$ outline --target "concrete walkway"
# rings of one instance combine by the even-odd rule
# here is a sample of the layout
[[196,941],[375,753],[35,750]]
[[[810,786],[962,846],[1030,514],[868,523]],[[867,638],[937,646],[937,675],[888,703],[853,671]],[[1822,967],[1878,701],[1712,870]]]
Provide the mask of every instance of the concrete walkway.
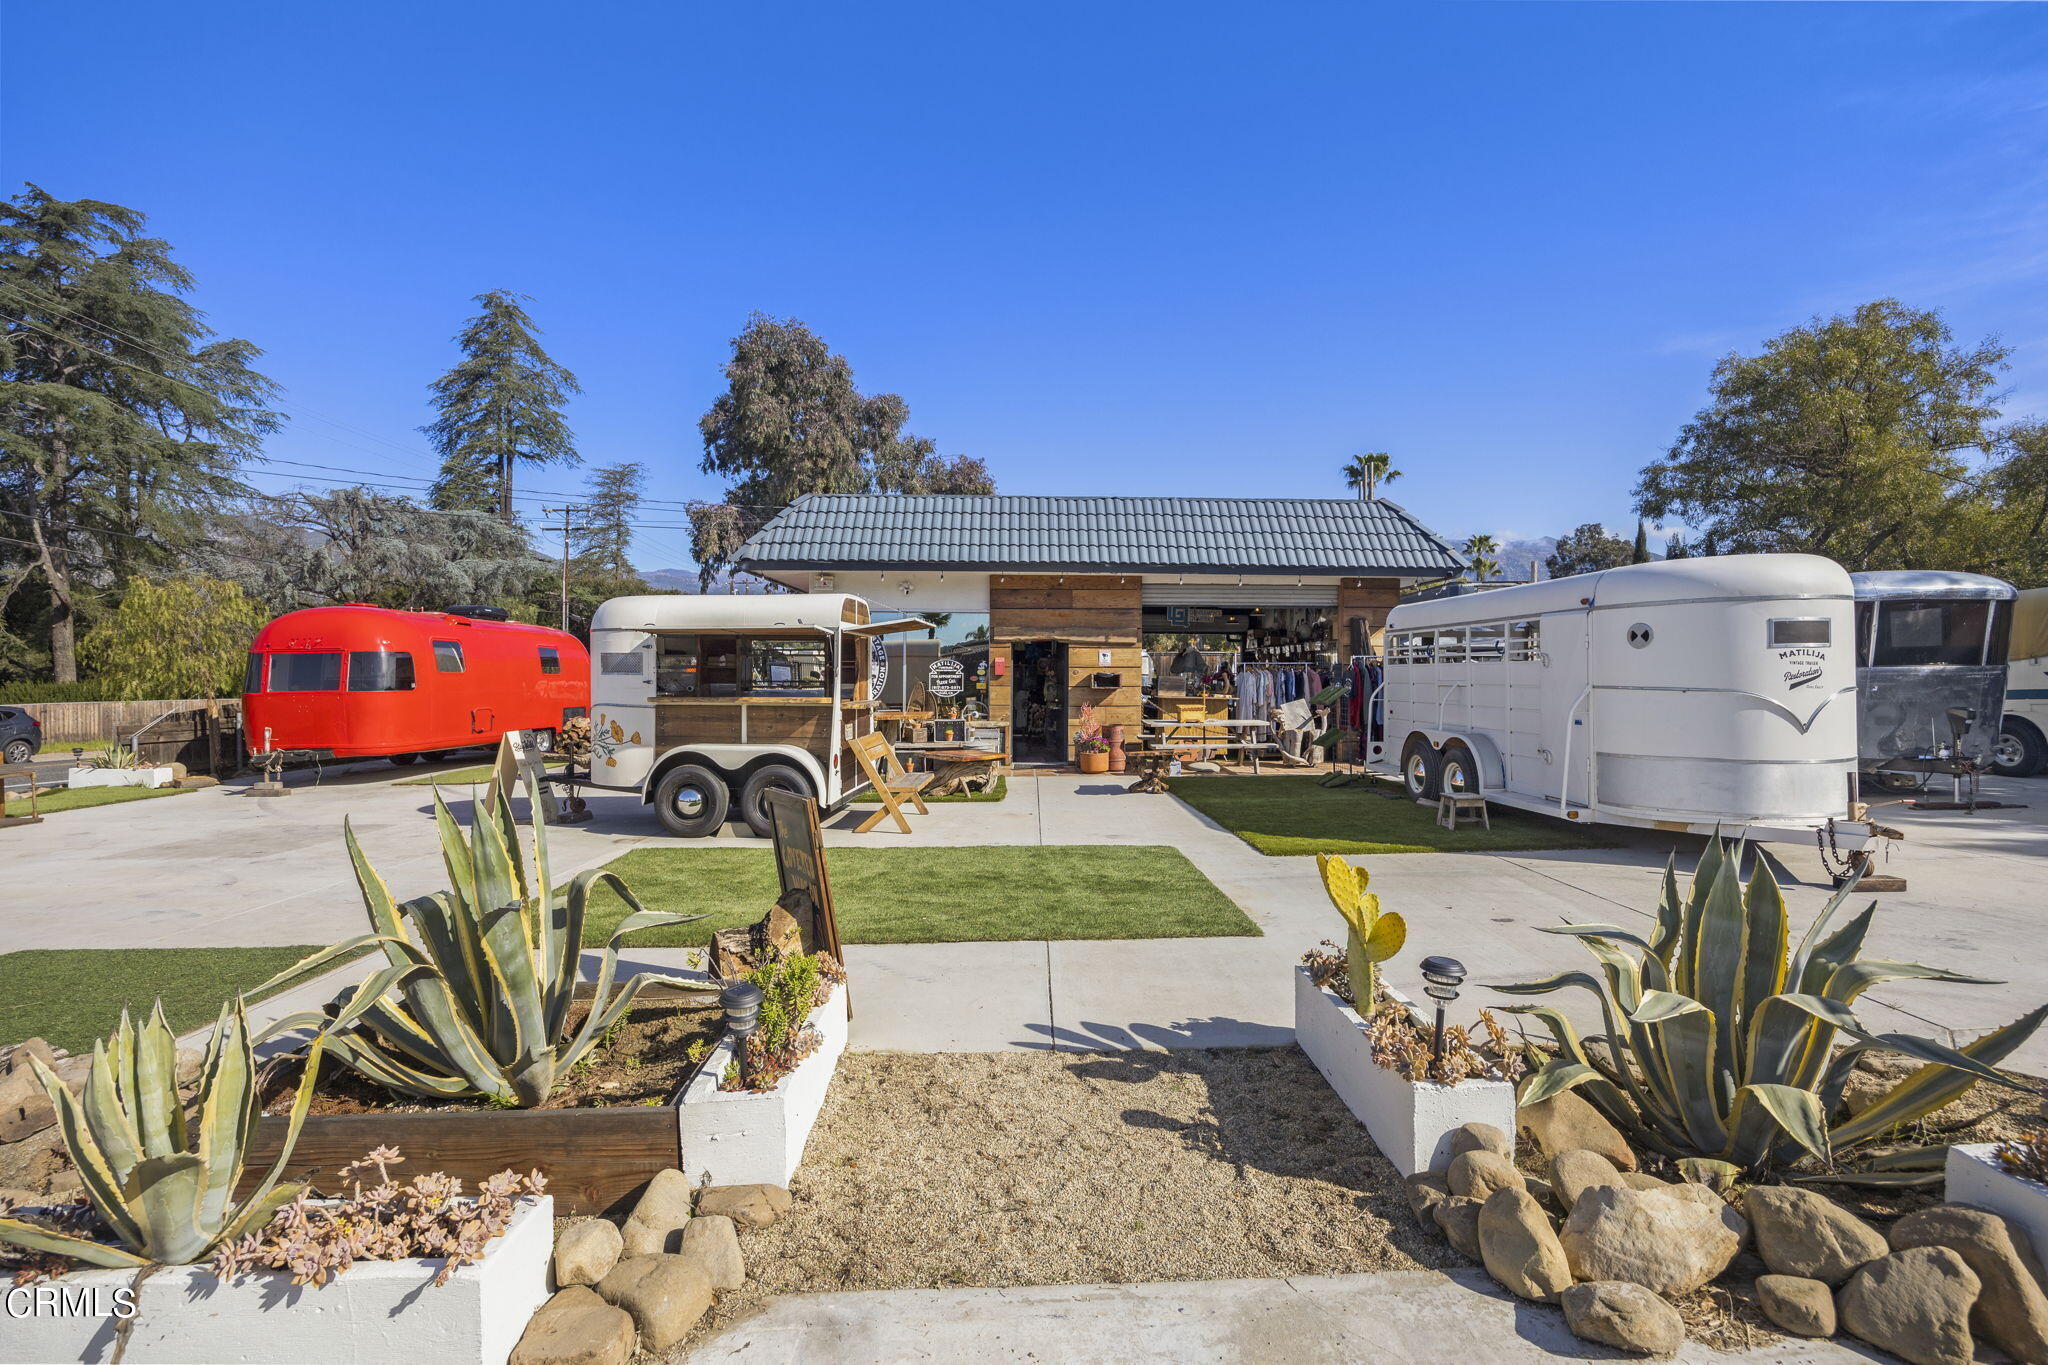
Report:
[[[1116,1362],[1120,1365],[1246,1365],[1374,1362],[1378,1365],[1532,1365],[1536,1362],[1641,1359],[1572,1337],[1559,1310],[1518,1301],[1500,1291],[1481,1270],[1316,1277],[982,1289],[886,1291],[781,1297],[681,1357],[691,1365],[796,1365],[823,1360],[839,1365],[892,1365],[907,1361],[1015,1362],[1019,1365]],[[1878,1358],[1841,1342],[1781,1340],[1764,1349],[1732,1356],[1689,1341],[1675,1359],[1688,1365],[1716,1362],[1868,1362]]]

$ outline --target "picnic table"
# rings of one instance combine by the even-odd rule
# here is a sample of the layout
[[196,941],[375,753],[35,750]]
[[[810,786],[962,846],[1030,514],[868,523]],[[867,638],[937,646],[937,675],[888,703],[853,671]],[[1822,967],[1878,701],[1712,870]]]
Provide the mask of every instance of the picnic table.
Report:
[[975,790],[986,790],[1004,757],[997,751],[961,748],[920,750],[932,776],[932,783],[924,790],[926,796],[940,796],[967,789],[972,781],[982,783]]
[[[1261,755],[1268,753],[1280,753],[1280,745],[1268,740],[1229,738],[1234,733],[1269,728],[1272,722],[1266,720],[1213,718],[1187,719],[1147,718],[1143,723],[1146,728],[1145,740],[1147,749],[1171,751],[1196,751],[1205,756],[1212,753],[1229,754],[1233,751],[1249,755],[1254,774],[1258,774]],[[1222,730],[1222,736],[1201,732]]]

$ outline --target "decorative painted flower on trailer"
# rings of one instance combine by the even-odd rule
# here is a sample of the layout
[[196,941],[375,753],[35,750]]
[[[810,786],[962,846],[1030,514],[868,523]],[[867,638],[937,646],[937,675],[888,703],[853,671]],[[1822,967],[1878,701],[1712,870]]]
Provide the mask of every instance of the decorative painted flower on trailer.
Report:
[[617,767],[615,754],[620,745],[629,743],[638,746],[642,741],[641,733],[636,730],[629,737],[617,721],[606,719],[600,712],[597,725],[593,728],[592,739],[593,760],[600,759],[606,767]]

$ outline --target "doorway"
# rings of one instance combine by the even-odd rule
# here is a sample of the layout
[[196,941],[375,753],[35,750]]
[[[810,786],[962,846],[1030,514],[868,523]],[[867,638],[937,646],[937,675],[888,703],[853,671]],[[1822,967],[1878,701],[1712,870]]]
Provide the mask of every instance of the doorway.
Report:
[[1015,670],[1012,723],[1015,757],[1022,762],[1061,763],[1067,762],[1067,646],[1058,641],[1035,641],[1019,644],[1014,651]]

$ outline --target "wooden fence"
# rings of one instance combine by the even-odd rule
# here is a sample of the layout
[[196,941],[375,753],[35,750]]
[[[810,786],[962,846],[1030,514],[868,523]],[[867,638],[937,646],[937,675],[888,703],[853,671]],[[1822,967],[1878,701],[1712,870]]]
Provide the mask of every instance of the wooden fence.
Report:
[[212,702],[183,699],[102,702],[14,703],[41,722],[45,748],[98,747],[114,741],[125,744],[139,731],[143,732],[138,751],[145,762],[160,764],[183,762],[192,773],[230,773],[242,766],[239,700]]

